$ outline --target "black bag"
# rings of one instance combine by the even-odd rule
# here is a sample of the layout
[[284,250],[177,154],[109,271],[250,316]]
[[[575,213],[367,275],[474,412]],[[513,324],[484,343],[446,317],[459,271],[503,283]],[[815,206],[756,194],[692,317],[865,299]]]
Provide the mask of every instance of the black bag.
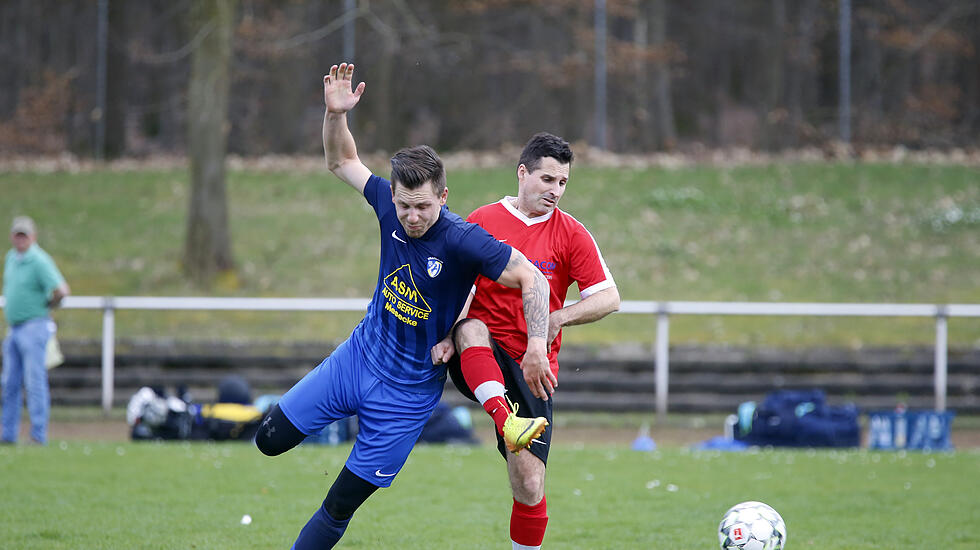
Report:
[[462,425],[449,406],[440,401],[431,416],[423,428],[418,441],[428,443],[478,444],[478,440],[473,433],[472,429]]
[[[827,406],[823,390],[780,390],[769,394],[761,406],[756,407],[752,415],[751,429],[746,432],[737,429],[735,438],[750,445],[804,447],[852,447],[860,445],[860,431],[857,408],[851,404],[838,407]],[[747,403],[740,408],[744,414]]]

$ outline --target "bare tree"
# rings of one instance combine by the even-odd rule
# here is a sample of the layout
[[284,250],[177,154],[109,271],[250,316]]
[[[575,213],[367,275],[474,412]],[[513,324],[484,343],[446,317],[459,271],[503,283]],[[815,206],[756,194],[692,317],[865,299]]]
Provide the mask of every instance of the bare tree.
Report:
[[118,157],[126,152],[125,129],[125,119],[127,104],[126,90],[128,82],[128,58],[125,46],[127,36],[126,1],[114,1],[108,3],[109,11],[108,17],[109,35],[107,73],[107,90],[105,120],[105,153],[108,158]]
[[[226,151],[250,155],[272,153],[317,153],[318,126],[304,123],[323,109],[315,78],[325,70],[325,52],[343,52],[342,28],[357,19],[355,63],[370,87],[366,116],[353,122],[364,151],[389,150],[422,140],[441,148],[491,148],[520,143],[537,130],[548,129],[576,142],[594,136],[594,2],[588,0],[527,1],[523,0],[363,0],[348,14],[341,3],[310,0],[236,0],[234,65],[211,75],[195,57],[197,86],[230,82],[236,92],[230,98],[210,92],[188,97],[192,55],[216,51],[211,43],[223,36],[210,12],[234,4],[193,0],[110,0],[106,112],[95,111],[101,91],[93,75],[100,56],[91,34],[99,19],[98,3],[91,0],[0,0],[0,152],[89,154],[97,139],[92,120],[104,120],[107,155],[184,154],[186,150],[201,159],[212,153],[198,145],[214,137],[197,129],[203,114],[226,117],[211,128],[227,132]],[[832,137],[837,102],[837,0],[767,0],[752,2],[641,0],[605,0],[608,17],[608,114],[611,150],[637,152],[699,144],[778,148],[821,144]],[[852,94],[855,144],[977,147],[980,137],[980,0],[873,0],[854,2]],[[188,26],[191,9],[203,15]],[[226,250],[221,264],[232,264]]]
[[225,160],[228,122],[227,118],[231,59],[235,17],[237,0],[200,0],[193,3],[191,19],[193,28],[202,39],[192,54],[192,63],[188,97],[188,146],[190,159],[191,187],[184,258],[184,270],[189,277],[201,283],[208,284],[216,274],[234,274],[234,266],[229,229],[225,179]]
[[965,97],[970,98],[962,124],[964,134],[971,134],[975,135],[980,128],[980,0],[973,0],[973,15],[968,21],[968,28],[972,28],[972,54],[968,57],[973,61],[972,68],[965,69]]
[[764,122],[762,126],[764,134],[763,142],[768,149],[777,148],[781,145],[782,137],[779,125],[782,111],[780,107],[783,93],[784,51],[784,39],[786,24],[786,7],[785,0],[770,0],[771,13],[770,28],[767,47],[769,51],[765,76],[766,84],[766,92],[761,105],[760,119]]
[[667,4],[665,0],[653,0],[649,5],[650,24],[653,44],[658,50],[658,62],[654,71],[656,116],[658,132],[658,144],[661,149],[670,150],[675,146],[677,140],[671,94],[670,71],[670,46],[666,37]]
[[794,146],[798,144],[800,137],[806,134],[806,110],[810,104],[809,98],[813,96],[813,90],[816,86],[817,54],[814,48],[815,36],[815,21],[817,16],[818,0],[803,0],[799,7],[794,44],[791,50],[791,60],[788,93],[788,110],[793,131],[789,137],[789,144]]

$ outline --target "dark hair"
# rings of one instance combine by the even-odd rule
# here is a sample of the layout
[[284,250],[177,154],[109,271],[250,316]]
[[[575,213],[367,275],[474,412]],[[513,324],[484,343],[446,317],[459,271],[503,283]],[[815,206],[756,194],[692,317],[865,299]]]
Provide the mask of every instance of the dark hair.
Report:
[[519,165],[523,164],[529,172],[533,172],[539,168],[543,158],[550,157],[555,159],[561,164],[571,164],[574,156],[567,141],[555,135],[544,132],[533,135],[524,147],[519,160]]
[[391,159],[391,176],[392,188],[397,183],[402,185],[408,189],[416,189],[429,181],[434,187],[437,195],[441,195],[446,186],[446,176],[443,163],[439,156],[430,146],[423,145],[400,149]]

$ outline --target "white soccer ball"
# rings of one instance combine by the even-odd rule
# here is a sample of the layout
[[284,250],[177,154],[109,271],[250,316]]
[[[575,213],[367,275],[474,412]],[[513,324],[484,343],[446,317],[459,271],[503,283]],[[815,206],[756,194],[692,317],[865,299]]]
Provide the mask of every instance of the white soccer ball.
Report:
[[720,523],[718,532],[720,547],[724,550],[783,550],[787,535],[785,524],[780,515],[771,507],[763,503],[754,501],[749,501],[735,505],[725,513]]

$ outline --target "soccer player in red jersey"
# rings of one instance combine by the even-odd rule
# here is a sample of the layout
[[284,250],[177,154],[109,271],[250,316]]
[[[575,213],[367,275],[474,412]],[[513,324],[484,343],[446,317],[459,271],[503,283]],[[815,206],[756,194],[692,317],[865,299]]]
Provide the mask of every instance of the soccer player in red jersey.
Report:
[[[548,520],[544,488],[545,470],[551,436],[552,402],[549,397],[557,386],[558,358],[562,327],[596,321],[619,308],[620,298],[615,283],[591,234],[578,220],[556,207],[567,187],[573,154],[565,140],[546,132],[534,135],[524,147],[517,169],[518,194],[476,209],[466,220],[480,225],[496,238],[521,251],[544,275],[551,286],[547,365],[525,360],[528,343],[520,292],[479,276],[465,318],[455,325],[452,335],[433,347],[433,361],[447,361],[452,379],[462,393],[483,405],[497,427],[498,447],[507,464],[513,499],[510,533],[514,550],[541,548]],[[507,419],[519,411],[546,426],[523,454],[524,447],[513,447]],[[577,282],[582,300],[564,308],[567,289]]]

